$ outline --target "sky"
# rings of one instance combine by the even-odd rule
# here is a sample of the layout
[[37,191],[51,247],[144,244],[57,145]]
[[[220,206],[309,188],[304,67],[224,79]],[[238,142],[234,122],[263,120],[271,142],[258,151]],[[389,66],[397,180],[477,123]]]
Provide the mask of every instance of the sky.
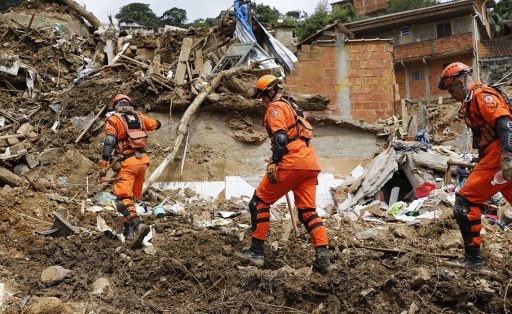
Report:
[[[107,15],[114,15],[119,12],[120,7],[135,2],[150,4],[150,7],[157,16],[161,16],[163,12],[174,7],[178,7],[187,11],[187,17],[189,22],[199,18],[217,17],[221,10],[225,10],[233,5],[233,0],[115,0],[74,0],[85,6],[87,10],[91,12],[102,22],[108,22]],[[320,0],[256,0],[256,4],[266,4],[274,7],[283,13],[295,10],[303,10],[311,14]],[[336,1],[333,0],[328,3]]]

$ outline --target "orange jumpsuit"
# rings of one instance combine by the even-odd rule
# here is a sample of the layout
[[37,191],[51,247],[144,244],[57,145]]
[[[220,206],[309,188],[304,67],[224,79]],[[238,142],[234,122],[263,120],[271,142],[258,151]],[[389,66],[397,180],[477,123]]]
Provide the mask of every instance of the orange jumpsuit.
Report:
[[481,222],[481,205],[488,201],[493,195],[500,191],[508,202],[512,204],[512,180],[504,184],[491,185],[491,183],[496,173],[501,170],[501,144],[496,132],[495,122],[501,117],[507,117],[512,118],[512,115],[507,104],[500,94],[493,89],[482,85],[481,82],[477,82],[468,90],[473,94],[469,103],[465,102],[462,104],[461,111],[465,118],[467,125],[473,129],[474,142],[474,146],[479,149],[480,155],[480,160],[471,173],[459,191],[458,194],[470,202],[469,211],[466,216],[469,223],[468,236],[464,236],[464,230],[462,230],[465,243],[466,246],[479,246],[482,241],[480,233],[482,227]]
[[[314,247],[328,245],[327,233],[321,219],[316,212],[316,186],[318,182],[317,177],[320,171],[318,161],[312,144],[306,145],[305,141],[300,138],[287,144],[287,150],[278,164],[277,176],[278,184],[271,184],[267,176],[263,178],[256,190],[255,194],[259,201],[256,207],[256,214],[252,222],[252,237],[259,240],[264,240],[269,227],[269,207],[291,190],[294,194],[295,204],[299,213],[299,219],[305,226],[311,236]],[[293,110],[287,103],[279,98],[267,104],[264,124],[271,138],[275,131],[286,130],[289,139],[294,137],[297,133],[296,128],[288,128],[296,123]]]
[[[132,156],[122,161],[120,170],[116,175],[122,178],[114,184],[114,194],[120,201],[123,208],[119,211],[127,218],[140,217],[137,213],[134,204],[134,198],[140,198],[146,171],[150,163],[150,159],[144,151],[138,160],[136,156]],[[118,116],[112,115],[106,119],[104,130],[106,135],[115,135],[119,144],[126,136],[123,125]],[[158,128],[158,121],[147,117],[138,111],[138,116],[146,131],[152,131]],[[120,152],[119,145],[116,146],[116,154],[121,154],[126,155],[134,152],[132,150],[124,148]],[[125,223],[129,222],[125,219]]]

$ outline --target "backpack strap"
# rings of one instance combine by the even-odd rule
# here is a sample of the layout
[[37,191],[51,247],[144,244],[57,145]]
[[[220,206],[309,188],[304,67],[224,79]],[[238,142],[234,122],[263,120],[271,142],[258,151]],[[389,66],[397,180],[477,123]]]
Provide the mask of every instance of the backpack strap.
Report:
[[298,115],[297,111],[290,103],[287,99],[283,98],[282,98],[277,101],[280,101],[284,103],[289,107],[293,114],[294,115],[295,123],[287,127],[287,130],[290,131],[295,128],[296,130],[296,135],[290,138],[288,138],[288,143],[294,142],[296,140],[300,138],[300,132]]

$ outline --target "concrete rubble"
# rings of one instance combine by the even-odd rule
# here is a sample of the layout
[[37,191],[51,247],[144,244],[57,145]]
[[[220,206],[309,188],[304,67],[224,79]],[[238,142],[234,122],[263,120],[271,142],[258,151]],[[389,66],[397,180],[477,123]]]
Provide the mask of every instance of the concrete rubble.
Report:
[[[317,210],[328,230],[334,271],[325,277],[311,270],[314,253],[305,227],[298,223],[299,235],[295,236],[285,196],[272,206],[265,268],[244,267],[233,258],[233,253],[243,248],[250,236],[248,204],[263,173],[270,143],[261,122],[264,106],[251,97],[254,80],[263,74],[287,75],[290,65],[263,66],[245,55],[236,65],[225,65],[226,56],[242,44],[235,34],[236,20],[229,16],[219,20],[216,26],[206,29],[170,29],[158,34],[120,34],[114,26],[96,25],[95,18],[66,1],[31,1],[0,15],[0,238],[0,312],[10,313],[191,312],[262,312],[289,311],[322,313],[371,311],[403,313],[442,312],[446,307],[456,312],[498,312],[512,308],[508,289],[511,233],[483,219],[486,242],[484,253],[494,272],[481,275],[479,282],[465,271],[442,265],[444,261],[461,255],[462,239],[451,213],[456,191],[464,178],[459,174],[472,168],[472,151],[467,149],[471,139],[454,112],[455,101],[446,98],[443,103],[402,102],[407,110],[371,122],[347,121],[328,112],[329,99],[320,95],[293,93],[315,128],[314,144],[323,168],[317,187]],[[138,201],[137,210],[152,228],[140,252],[127,249],[111,188],[96,181],[102,141],[102,124],[110,99],[119,92],[130,95],[140,110],[163,121],[163,128],[149,137],[148,155],[152,158],[142,199]],[[55,212],[73,228],[73,233],[57,238],[42,236],[54,223]],[[501,221],[512,223],[512,208],[496,199]],[[57,34],[52,27],[59,21],[64,31]]]

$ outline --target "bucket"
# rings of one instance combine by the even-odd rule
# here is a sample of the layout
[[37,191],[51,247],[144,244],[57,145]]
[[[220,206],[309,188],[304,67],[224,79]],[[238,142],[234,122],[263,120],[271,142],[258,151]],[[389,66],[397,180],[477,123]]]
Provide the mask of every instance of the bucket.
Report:
[[163,205],[158,205],[153,208],[153,215],[158,218],[164,218],[165,216],[165,209]]

